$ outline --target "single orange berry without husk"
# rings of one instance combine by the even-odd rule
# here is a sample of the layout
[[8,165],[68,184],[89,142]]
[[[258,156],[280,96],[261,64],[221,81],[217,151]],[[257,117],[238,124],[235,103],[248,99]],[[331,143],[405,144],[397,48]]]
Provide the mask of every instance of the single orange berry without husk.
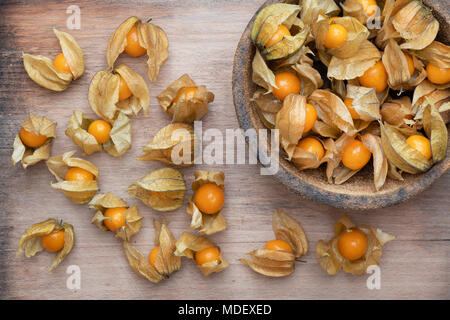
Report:
[[126,37],[126,45],[124,49],[125,52],[131,56],[136,57],[140,56],[146,53],[147,51],[145,48],[140,45],[138,37],[137,30],[136,26],[133,26],[128,33]]
[[348,260],[353,261],[358,259],[362,257],[366,253],[367,247],[367,239],[366,235],[362,232],[358,230],[354,229],[355,230],[346,231],[339,236],[338,241],[338,249],[341,256]]
[[353,106],[353,98],[345,98],[344,101],[343,101],[351,115],[352,119],[360,119],[360,117],[358,113],[356,111]]
[[94,180],[94,175],[90,172],[84,169],[77,167],[72,167],[66,172],[65,179],[67,181],[89,181]]
[[343,165],[352,170],[358,170],[364,167],[369,161],[372,155],[368,148],[360,141],[355,139],[345,147],[342,154],[342,161]]
[[124,207],[119,207],[117,208],[109,208],[105,211],[104,215],[107,219],[103,220],[105,226],[111,231],[115,232],[123,226],[125,226],[125,221],[124,212],[128,209]]
[[61,53],[57,55],[54,60],[54,65],[58,72],[71,73],[71,70],[69,65],[63,53]]
[[48,235],[42,236],[41,241],[42,245],[47,251],[52,252],[60,251],[64,246],[65,241],[64,238],[64,230],[60,230],[58,231],[54,231]]
[[412,135],[406,139],[406,143],[418,151],[422,154],[428,159],[431,159],[432,155],[431,150],[431,144],[429,139],[421,135]]
[[429,63],[426,68],[428,80],[433,83],[438,85],[443,84],[450,82],[450,68],[440,68],[430,63]]
[[132,93],[127,84],[122,77],[119,76],[120,80],[119,85],[119,101],[122,101],[128,99],[132,94]]
[[348,35],[347,31],[344,26],[341,25],[337,23],[332,23],[329,27],[328,31],[325,36],[324,41],[323,43],[326,48],[331,49],[335,49],[340,47],[346,42]]
[[271,240],[266,243],[265,248],[267,250],[285,251],[292,252],[293,250],[291,246],[287,241],[281,240],[275,239],[277,240]]
[[294,74],[290,72],[280,72],[275,75],[275,83],[277,88],[273,87],[272,92],[275,97],[280,100],[283,101],[287,95],[292,94],[299,94],[301,86],[299,78]]
[[156,269],[155,266],[156,259],[158,255],[160,247],[159,246],[155,246],[150,252],[148,258],[149,264],[155,269]]
[[365,87],[371,88],[375,88],[377,94],[386,89],[387,85],[387,73],[385,68],[382,62],[378,60],[373,66],[366,70],[364,74],[358,78],[361,85]]
[[34,133],[26,130],[22,127],[21,130],[19,134],[19,136],[22,142],[27,146],[31,148],[36,148],[41,146],[47,141],[47,137],[43,135]]
[[370,17],[376,13],[378,6],[377,7],[377,2],[374,0],[358,0],[358,1],[362,6],[363,7],[363,11],[367,17]]
[[320,161],[322,159],[325,153],[322,143],[317,139],[312,137],[308,137],[303,139],[298,143],[297,147],[316,155],[316,156]]
[[218,248],[216,247],[210,247],[196,252],[195,255],[195,260],[197,264],[198,265],[202,265],[206,263],[216,261],[220,264],[219,255],[220,257],[220,252]]
[[107,122],[103,120],[95,120],[89,125],[88,129],[88,133],[94,136],[96,140],[99,144],[102,144],[110,140],[110,137],[111,125]]
[[315,123],[317,119],[317,112],[314,106],[310,104],[306,104],[306,113],[304,129],[304,133],[308,132],[311,130]]
[[291,34],[289,30],[285,25],[281,24],[280,26],[265,45],[266,48],[282,40],[284,36],[290,36]]
[[201,186],[196,192],[194,196],[194,200],[195,204],[199,210],[203,213],[208,214],[214,214],[218,212],[222,209],[224,202],[224,193],[223,189],[216,185],[211,183],[208,183]]
[[194,98],[196,94],[197,90],[197,87],[183,87],[178,90],[177,95],[174,99],[173,101],[174,103],[178,102],[182,95],[185,94],[184,100],[187,101]]

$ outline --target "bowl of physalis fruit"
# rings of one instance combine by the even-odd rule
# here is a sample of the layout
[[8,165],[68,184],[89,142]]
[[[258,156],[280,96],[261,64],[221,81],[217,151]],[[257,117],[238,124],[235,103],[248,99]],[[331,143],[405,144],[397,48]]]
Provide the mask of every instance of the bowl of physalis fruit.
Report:
[[271,0],[265,2],[249,22],[237,47],[233,69],[233,96],[237,116],[241,129],[267,130],[267,143],[258,143],[259,159],[262,165],[288,188],[305,197],[337,207],[356,209],[367,209],[385,207],[404,201],[423,190],[448,170],[450,163],[448,153],[448,124],[450,117],[450,59],[449,14],[445,0],[394,0],[390,1],[368,0],[319,0],[277,1]]

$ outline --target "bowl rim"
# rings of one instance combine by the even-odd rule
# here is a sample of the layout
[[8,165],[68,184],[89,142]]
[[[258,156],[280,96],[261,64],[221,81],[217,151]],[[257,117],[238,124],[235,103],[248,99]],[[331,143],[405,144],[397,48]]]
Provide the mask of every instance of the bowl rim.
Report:
[[[285,165],[286,160],[280,158],[278,172],[273,176],[289,189],[305,198],[315,201],[320,202],[339,208],[359,210],[375,209],[394,205],[404,201],[410,198],[429,187],[437,178],[446,173],[450,166],[449,145],[446,157],[440,162],[436,164],[429,170],[418,177],[411,183],[403,182],[404,186],[388,192],[378,192],[374,191],[359,195],[340,193],[327,190],[303,180],[295,175],[296,168],[292,165],[290,167]],[[250,38],[250,33],[253,22],[259,12],[269,4],[281,2],[280,0],[267,0],[258,9],[248,23],[240,39],[236,49],[233,63],[232,80],[232,92],[236,115],[241,129],[245,130],[256,127],[252,120],[248,111],[252,106],[247,103],[244,87],[246,76],[244,74],[250,70],[241,69],[242,64],[239,62],[246,61],[254,47]],[[267,149],[259,150],[258,155],[265,154],[270,148],[270,141],[267,141]],[[264,166],[259,160],[258,160],[259,165]],[[258,149],[263,147],[258,144]],[[245,141],[248,143],[247,136]]]

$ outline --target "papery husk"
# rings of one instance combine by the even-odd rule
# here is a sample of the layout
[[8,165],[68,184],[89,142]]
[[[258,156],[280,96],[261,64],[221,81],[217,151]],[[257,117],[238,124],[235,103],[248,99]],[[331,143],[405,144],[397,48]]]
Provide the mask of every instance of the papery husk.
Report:
[[148,259],[127,241],[123,241],[123,248],[129,263],[132,268],[136,273],[152,282],[156,283],[164,279],[168,279],[171,273],[178,271],[181,267],[181,257],[175,256],[174,253],[176,248],[175,245],[176,241],[173,235],[164,222],[162,223],[154,219],[155,237],[154,243],[155,247],[159,247],[157,256],[154,263],[154,267],[150,264]]
[[78,44],[73,36],[65,32],[59,31],[54,28],[53,30],[55,34],[58,39],[63,54],[70,68],[74,80],[80,78],[83,74],[85,69],[84,56],[82,50]]
[[320,120],[316,120],[312,129],[313,132],[323,137],[336,139],[337,138],[338,138],[341,132],[338,128],[334,126],[324,122]]
[[381,139],[384,152],[389,161],[398,168],[406,172],[413,174],[424,172],[430,168],[431,162],[423,156],[424,155],[406,143],[406,137],[396,128],[386,123],[384,124],[380,123],[381,133]]
[[[90,105],[93,111],[101,118],[112,123],[116,116],[116,112],[121,111],[125,114],[136,116],[143,109],[144,115],[148,115],[148,110],[150,102],[150,97],[146,82],[141,76],[133,71],[128,66],[121,64],[111,72],[110,70],[100,71],[95,75],[90,84],[88,97]],[[131,97],[119,102],[119,92],[120,76],[123,79],[132,93]]]
[[196,171],[194,174],[195,179],[192,184],[192,188],[194,192],[193,196],[189,197],[189,201],[186,207],[186,211],[191,217],[190,229],[199,229],[197,233],[209,235],[225,230],[227,226],[226,220],[220,211],[214,214],[209,214],[203,213],[199,210],[194,201],[195,192],[204,184],[214,184],[219,187],[224,191],[224,172],[208,171]]
[[[316,42],[316,47],[319,51],[323,51],[332,56],[342,60],[352,58],[359,51],[361,46],[367,39],[369,35],[367,28],[356,19],[348,16],[344,17],[336,17],[330,24],[328,17],[324,16],[320,16],[318,20],[313,27],[312,31]],[[324,46],[324,40],[331,24],[341,24],[347,31],[347,39],[340,47],[333,49],[329,49]]]
[[450,68],[450,46],[444,44],[438,41],[434,41],[422,50],[412,51],[412,54],[423,60],[424,60],[433,65],[440,68]]
[[402,171],[397,168],[393,163],[388,160],[388,169],[387,176],[392,179],[402,181],[404,181],[404,179],[402,175]]
[[256,272],[266,276],[275,277],[282,277],[291,274],[295,269],[295,260],[308,252],[308,245],[304,230],[298,222],[279,209],[276,209],[273,218],[273,231],[276,239],[285,241],[289,243],[294,252],[277,250],[257,249],[248,253],[252,260],[240,259],[241,262],[247,265]]
[[[307,39],[309,34],[309,27],[304,25],[303,21],[297,17],[300,10],[300,6],[291,4],[277,3],[268,6],[261,10],[257,16],[252,27],[251,34],[251,38],[254,43],[266,60],[274,60],[286,58],[296,53],[303,45]],[[265,49],[265,44],[272,38],[273,34],[277,31],[281,24],[285,25],[291,32],[291,36],[286,36],[281,40]]]
[[111,155],[115,157],[121,157],[125,152],[131,148],[131,124],[130,119],[126,115],[121,112],[118,112],[114,120],[110,133],[110,138],[103,146],[104,150]]
[[127,35],[133,26],[136,26],[138,36],[139,44],[146,49],[148,58],[147,62],[148,70],[148,76],[151,81],[155,82],[159,73],[160,67],[164,64],[168,57],[168,40],[166,35],[161,28],[151,23],[145,23],[135,17],[129,17],[117,28],[108,41],[107,52],[107,63],[110,68],[113,68],[115,62],[120,54],[124,51],[126,44],[126,39]]
[[431,146],[431,150],[433,163],[439,162],[445,158],[447,151],[448,133],[447,128],[444,121],[436,108],[433,104],[428,104],[425,108],[423,115],[423,124],[424,130],[430,140]]
[[374,16],[368,17],[364,11],[362,4],[357,0],[345,0],[341,5],[341,6],[343,10],[343,15],[346,16],[350,16],[356,18],[360,23],[365,25],[368,21],[369,17],[371,19],[370,21],[373,25],[377,25],[378,24],[378,22],[381,27],[382,17],[380,14],[378,17],[376,12]]
[[105,211],[110,208],[127,208],[124,212],[125,227],[124,225],[116,231],[115,237],[119,238],[125,241],[129,241],[131,237],[139,232],[142,224],[142,218],[136,206],[129,207],[127,203],[111,193],[101,194],[95,196],[89,203],[89,208],[98,210],[90,221],[103,231],[110,231],[105,225],[103,220],[111,219],[104,216]]
[[50,157],[51,149],[51,144],[56,135],[56,122],[51,121],[45,117],[37,117],[30,113],[29,117],[25,121],[22,125],[22,128],[33,133],[44,135],[49,139],[41,146],[37,148],[32,148],[25,145],[20,138],[19,134],[16,135],[13,146],[13,152],[11,157],[13,165],[20,161],[21,161],[24,169],[31,165],[35,164],[42,160],[46,160]]
[[275,75],[271,69],[267,65],[260,53],[257,49],[252,62],[252,81],[256,84],[266,89],[266,93],[269,93],[273,91],[273,87],[277,88],[275,81]]
[[306,118],[306,99],[304,96],[296,94],[290,94],[285,98],[283,102],[283,106],[276,115],[276,119],[275,128],[279,129],[280,137],[286,141],[290,144],[297,144],[303,135]]
[[299,2],[302,8],[300,16],[303,22],[307,25],[311,25],[315,23],[320,15],[325,15],[330,17],[338,15],[341,11],[339,7],[334,0],[304,0]]
[[330,161],[334,158],[334,146],[331,138],[324,141],[318,139],[323,146],[325,150],[325,154],[322,159],[318,159],[317,155],[301,148],[296,145],[285,145],[284,141],[282,141],[282,145],[284,149],[288,155],[288,159],[300,170],[313,169],[317,168],[324,163],[328,163]]
[[423,111],[427,105],[427,104],[431,103],[435,105],[441,115],[446,123],[449,121],[450,105],[450,89],[440,89],[440,87],[433,84],[426,79],[415,88],[412,103],[412,112],[415,116],[414,115],[414,120],[421,120],[423,116]]
[[22,54],[25,70],[31,79],[42,87],[55,91],[64,91],[73,80],[79,78],[84,72],[84,57],[81,49],[73,37],[67,33],[53,29],[54,32],[59,41],[63,53],[70,68],[71,72],[61,72],[56,69],[52,60],[41,55],[32,55],[24,53]]
[[416,86],[425,79],[427,75],[423,63],[413,56],[412,57],[414,65],[414,72],[411,76],[409,69],[408,62],[405,54],[395,40],[389,38],[383,54],[382,61],[388,76],[388,84],[391,89],[398,90],[409,90]]
[[335,184],[340,184],[344,182],[358,171],[350,172],[348,171],[349,169],[343,166],[340,166],[342,157],[343,151],[354,139],[354,135],[348,135],[343,133],[337,140],[327,139],[324,143],[324,147],[327,151],[324,157],[327,163],[326,174],[328,183],[333,183],[333,178]]
[[[193,165],[195,153],[194,153],[196,146],[199,142],[195,136],[193,128],[191,125],[182,123],[173,123],[159,130],[148,145],[144,146],[143,149],[144,154],[136,158],[141,161],[159,161],[171,165],[188,166]],[[174,159],[172,156],[176,157],[178,159]]]
[[366,70],[373,66],[376,62],[380,60],[381,55],[377,48],[369,40],[363,41],[355,54],[349,58],[341,59],[335,56],[332,57],[328,66],[327,77],[336,79],[341,80],[345,80],[354,79],[358,77],[363,75]]
[[277,99],[272,93],[266,94],[263,89],[257,89],[254,94],[252,100],[255,102],[257,111],[261,120],[267,128],[271,129],[275,128],[276,116],[278,112],[283,106],[283,102]]
[[372,121],[381,119],[380,110],[380,105],[374,88],[369,88],[347,84],[347,97],[348,97],[353,99],[352,105],[354,109],[359,116],[361,120],[368,121]]
[[[193,80],[186,73],[170,84],[170,86],[158,95],[158,100],[160,105],[166,113],[172,116],[172,122],[179,122],[192,123],[197,120],[200,120],[208,111],[208,104],[214,101],[214,93],[207,91],[206,86],[197,86]],[[197,87],[197,89],[194,97],[186,101],[185,93],[183,92],[176,103],[174,100],[178,94],[179,90],[186,87]]]
[[405,96],[395,100],[390,100],[384,103],[381,108],[380,112],[382,116],[382,120],[396,127],[404,133],[408,135],[412,135],[417,133],[417,127],[416,123],[413,119],[413,116],[411,108],[411,99],[407,96]]
[[181,172],[172,168],[163,168],[151,172],[133,183],[128,188],[128,193],[139,199],[148,206],[158,211],[171,211],[177,209],[183,205],[186,188],[184,178]]
[[[97,180],[98,178],[98,169],[90,162],[79,158],[71,157],[77,151],[69,151],[60,156],[51,157],[46,162],[49,171],[54,175],[58,182],[50,184],[52,188],[63,192],[70,201],[80,204],[89,202],[98,190]],[[90,181],[64,181],[66,172],[70,167],[78,167],[88,171],[94,175],[94,180]]]
[[84,113],[76,109],[69,120],[68,128],[66,129],[65,134],[72,139],[73,142],[77,145],[88,155],[102,150],[102,145],[98,143],[95,137],[88,132],[89,125],[95,120],[88,118],[84,117]]
[[405,5],[394,15],[391,23],[395,29],[405,41],[399,46],[403,49],[420,50],[431,44],[434,40],[439,29],[439,22],[434,17],[430,9],[424,6],[422,2],[417,0],[413,0],[411,1],[405,1]]
[[338,128],[342,131],[349,135],[354,135],[356,131],[351,115],[343,101],[336,95],[330,91],[326,90],[319,89],[314,91],[308,99],[308,102],[312,104],[316,108],[317,114],[319,119],[331,126],[334,126]]
[[369,150],[372,154],[374,173],[374,183],[376,191],[379,191],[385,182],[388,170],[388,162],[382,147],[381,138],[377,136],[368,133],[361,136],[361,141]]
[[125,153],[131,146],[131,126],[129,118],[120,111],[116,113],[116,119],[113,120],[113,124],[110,133],[110,140],[109,140],[103,144],[99,144],[94,136],[89,133],[88,129],[90,125],[94,120],[93,119],[85,118],[83,112],[78,110],[75,110],[69,121],[69,125],[65,132],[85,153],[89,155],[95,152],[102,150],[102,146],[111,156],[119,157]]
[[206,263],[202,265],[197,265],[198,267],[205,276],[207,276],[215,272],[220,272],[229,266],[229,262],[223,257],[220,248],[207,238],[203,237],[198,237],[188,232],[184,232],[176,242],[176,251],[174,252],[175,256],[182,256],[186,257],[195,261],[195,253],[204,249],[212,247],[218,247],[220,254],[218,259],[214,261]]
[[304,96],[308,96],[312,94],[315,90],[321,88],[323,83],[320,73],[312,66],[313,62],[308,56],[308,60],[304,62],[305,61],[298,62],[291,67],[297,72],[297,75],[300,81],[300,94]]
[[248,253],[252,260],[244,259],[239,259],[242,263],[250,267],[254,271],[263,275],[271,277],[282,277],[287,276],[294,272],[295,268],[294,269],[295,263],[294,264],[295,256],[290,252],[273,250],[257,249]]
[[123,241],[123,249],[126,257],[131,267],[135,272],[138,275],[145,278],[153,283],[157,283],[166,278],[162,275],[150,265],[147,258],[132,245],[127,241]]
[[[344,272],[359,275],[365,274],[368,267],[372,265],[378,265],[382,254],[382,247],[388,242],[395,239],[395,237],[382,231],[381,230],[366,226],[355,226],[346,215],[335,224],[334,230],[335,236],[327,243],[320,239],[316,248],[316,256],[320,265],[328,274],[332,275],[338,273],[342,267]],[[342,257],[339,252],[337,245],[339,237],[342,233],[354,229],[359,230],[367,236],[367,250],[363,257],[354,261],[350,261]]]
[[33,256],[39,252],[43,251],[44,249],[41,242],[42,237],[48,235],[53,232],[56,231],[64,230],[64,245],[62,249],[56,253],[49,270],[49,274],[51,272],[65,259],[72,249],[74,244],[75,238],[73,228],[73,226],[67,223],[58,222],[55,218],[50,218],[40,223],[34,224],[23,233],[19,241],[18,250],[16,255],[18,256],[25,252],[25,256],[28,258]]

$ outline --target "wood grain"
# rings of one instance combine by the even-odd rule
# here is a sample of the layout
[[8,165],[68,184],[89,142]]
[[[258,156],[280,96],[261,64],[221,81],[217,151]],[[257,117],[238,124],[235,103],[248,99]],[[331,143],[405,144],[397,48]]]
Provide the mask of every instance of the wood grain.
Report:
[[[203,122],[203,128],[238,128],[232,101],[231,86],[232,61],[237,43],[247,23],[263,0],[233,1],[188,0],[184,1],[104,1],[78,1],[81,11],[81,30],[71,31],[85,52],[86,73],[63,93],[53,93],[38,86],[27,77],[20,58],[21,51],[54,57],[60,50],[51,30],[55,27],[65,30],[66,11],[69,1],[35,1],[32,5],[25,1],[4,2],[0,7],[0,167],[0,299],[11,299],[267,299],[394,298],[449,299],[449,257],[450,223],[448,190],[450,175],[446,174],[420,195],[402,204],[390,208],[360,212],[343,210],[305,200],[290,192],[271,176],[260,176],[258,165],[200,166],[181,169],[190,185],[195,169],[223,170],[226,177],[226,202],[224,212],[230,228],[212,237],[232,265],[222,273],[205,278],[190,260],[183,260],[182,269],[168,280],[155,285],[134,274],[123,255],[120,242],[109,233],[103,233],[89,222],[93,213],[84,205],[73,204],[59,192],[50,188],[53,178],[42,162],[24,171],[20,166],[12,167],[10,160],[13,139],[28,112],[46,116],[58,122],[57,135],[52,151],[54,155],[78,148],[63,134],[73,109],[79,109],[93,117],[87,99],[87,90],[94,73],[106,68],[105,53],[107,40],[120,22],[130,16],[150,17],[167,32],[170,44],[169,60],[163,67],[157,82],[148,86],[152,95],[149,118],[142,116],[132,119],[133,147],[120,160],[100,152],[87,158],[100,168],[100,187],[102,192],[110,191],[132,204],[137,204],[144,217],[143,228],[133,241],[140,250],[147,252],[153,247],[152,218],[166,218],[176,238],[189,228],[189,220],[184,208],[163,215],[147,207],[126,193],[128,184],[163,164],[139,162],[135,159],[157,130],[170,122],[157,103],[156,95],[181,74],[188,72],[197,83],[207,85],[216,98]],[[314,251],[317,241],[331,237],[334,222],[346,213],[358,223],[371,225],[396,235],[398,239],[386,245],[382,259],[381,290],[366,289],[366,276],[356,277],[342,273],[332,277],[326,275],[316,262]],[[307,234],[312,250],[304,258],[306,264],[299,264],[294,274],[282,279],[267,278],[253,272],[237,260],[272,237],[271,218],[274,208],[281,208],[301,222]],[[30,225],[48,217],[59,217],[74,225],[77,238],[73,253],[50,275],[46,273],[52,256],[44,252],[31,259],[15,258],[16,245],[21,233]],[[66,288],[66,268],[73,264],[80,266],[82,274],[81,290],[71,291]],[[145,76],[145,60],[122,56],[119,60]]]

